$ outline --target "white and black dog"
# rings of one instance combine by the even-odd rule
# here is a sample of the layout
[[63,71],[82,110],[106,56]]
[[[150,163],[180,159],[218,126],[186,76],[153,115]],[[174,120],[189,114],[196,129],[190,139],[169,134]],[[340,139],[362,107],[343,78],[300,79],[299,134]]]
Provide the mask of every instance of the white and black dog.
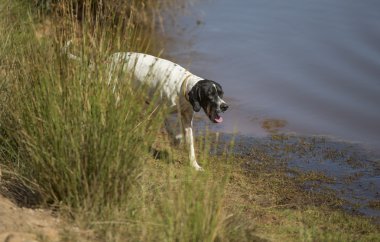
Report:
[[[141,53],[127,52],[121,52],[110,55],[108,62],[109,66],[109,77],[108,84],[115,88],[118,81],[116,76],[120,76],[120,71],[131,77],[134,85],[143,85],[148,87],[150,93],[154,93],[157,91],[161,101],[166,102],[173,112],[179,112],[182,126],[181,132],[177,134],[171,129],[170,125],[166,125],[167,132],[178,139],[184,135],[191,165],[197,170],[203,170],[196,161],[192,124],[194,112],[199,112],[202,108],[210,120],[215,123],[221,123],[223,119],[220,114],[228,109],[228,106],[223,99],[223,91],[221,85],[213,81],[199,77],[191,73],[179,65],[168,60]],[[70,59],[78,59],[78,57],[68,54]],[[63,48],[67,54],[67,50],[69,43]]]

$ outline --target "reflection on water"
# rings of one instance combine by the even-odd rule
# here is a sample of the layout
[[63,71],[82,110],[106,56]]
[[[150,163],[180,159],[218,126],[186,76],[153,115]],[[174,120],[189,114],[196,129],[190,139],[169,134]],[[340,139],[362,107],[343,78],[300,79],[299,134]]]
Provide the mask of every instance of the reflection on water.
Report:
[[266,119],[286,120],[285,130],[305,134],[329,135],[354,142],[363,142],[380,149],[380,1],[372,0],[325,0],[315,1],[293,0],[284,1],[280,0],[214,0],[196,4],[189,17],[184,17],[179,25],[185,28],[179,33],[173,33],[174,40],[169,48],[171,58],[190,68],[195,74],[220,82],[224,88],[227,97],[231,98],[231,108],[225,115],[224,124],[220,126],[222,131],[229,132],[237,128],[241,133],[252,135],[265,133],[262,126]]

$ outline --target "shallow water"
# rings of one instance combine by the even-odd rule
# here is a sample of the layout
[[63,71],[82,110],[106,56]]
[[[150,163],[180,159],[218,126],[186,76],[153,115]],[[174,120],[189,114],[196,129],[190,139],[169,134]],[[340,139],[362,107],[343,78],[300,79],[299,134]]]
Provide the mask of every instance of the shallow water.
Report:
[[[210,128],[222,132],[220,139],[229,142],[232,136],[227,133],[238,131],[234,153],[251,156],[257,148],[278,160],[286,162],[290,169],[296,168],[305,171],[321,172],[334,180],[321,185],[336,191],[338,196],[346,200],[346,208],[373,217],[380,221],[380,210],[369,207],[369,203],[380,199],[380,64],[380,1],[372,0],[322,0],[318,1],[290,0],[286,1],[276,0],[213,0],[200,1],[165,34],[169,34],[166,50],[172,60],[178,62],[198,75],[221,83],[231,108],[224,115],[223,125],[211,125]],[[280,140],[272,139],[269,134],[278,133],[296,133]],[[203,116],[202,121],[197,120],[195,129],[201,132],[208,122]]]
[[315,1],[293,0],[284,1],[280,0],[215,0],[213,1],[200,1],[177,24],[176,31],[169,31],[173,41],[169,41],[168,51],[172,59],[189,68],[193,72],[203,77],[217,81],[222,84],[231,107],[224,117],[224,122],[218,129],[224,132],[238,131],[246,135],[261,136],[266,134],[265,120],[283,120],[286,125],[280,130],[310,135],[326,135],[352,142],[359,142],[375,150],[380,150],[380,1],[372,0],[327,0]]
[[[256,162],[261,162],[260,156],[260,152],[265,152],[267,158],[272,159],[279,164],[286,164],[289,170],[289,175],[293,176],[292,170],[306,172],[314,172],[325,175],[328,179],[326,180],[322,179],[309,184],[303,184],[304,188],[313,192],[334,191],[337,196],[344,200],[343,208],[355,214],[361,214],[373,218],[375,222],[380,223],[380,209],[371,207],[371,202],[376,202],[380,200],[380,160],[364,149],[360,145],[343,142],[335,141],[325,137],[309,136],[281,135],[269,137],[261,138],[245,136],[235,136],[227,134],[219,134],[220,145],[215,149],[217,153],[223,153],[225,149],[224,142],[229,143],[231,139],[235,139],[235,144],[232,150],[232,153],[249,157]],[[258,157],[255,157],[258,152]]]

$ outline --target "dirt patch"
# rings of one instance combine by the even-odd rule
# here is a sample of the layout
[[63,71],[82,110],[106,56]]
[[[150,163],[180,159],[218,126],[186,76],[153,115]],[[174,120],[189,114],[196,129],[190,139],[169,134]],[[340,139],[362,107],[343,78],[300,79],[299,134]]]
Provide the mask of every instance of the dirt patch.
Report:
[[90,233],[82,230],[72,224],[68,223],[70,219],[66,217],[62,218],[59,212],[49,208],[40,208],[44,204],[42,197],[43,195],[35,189],[29,183],[29,186],[13,173],[6,169],[0,179],[0,242],[35,241],[79,241],[86,241]]
[[51,215],[51,210],[23,208],[19,207],[0,194],[0,242],[31,241],[60,241],[60,229],[62,226],[60,219]]

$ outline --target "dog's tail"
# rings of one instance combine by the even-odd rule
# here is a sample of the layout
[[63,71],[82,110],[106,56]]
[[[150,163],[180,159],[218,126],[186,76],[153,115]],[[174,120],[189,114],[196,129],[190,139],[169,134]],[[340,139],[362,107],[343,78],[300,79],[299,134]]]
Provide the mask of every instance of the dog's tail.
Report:
[[67,41],[65,45],[64,46],[63,48],[62,46],[61,52],[62,54],[67,56],[67,58],[73,60],[77,61],[81,61],[81,58],[69,52],[69,47],[71,46],[72,42],[72,40],[68,40],[70,41]]

